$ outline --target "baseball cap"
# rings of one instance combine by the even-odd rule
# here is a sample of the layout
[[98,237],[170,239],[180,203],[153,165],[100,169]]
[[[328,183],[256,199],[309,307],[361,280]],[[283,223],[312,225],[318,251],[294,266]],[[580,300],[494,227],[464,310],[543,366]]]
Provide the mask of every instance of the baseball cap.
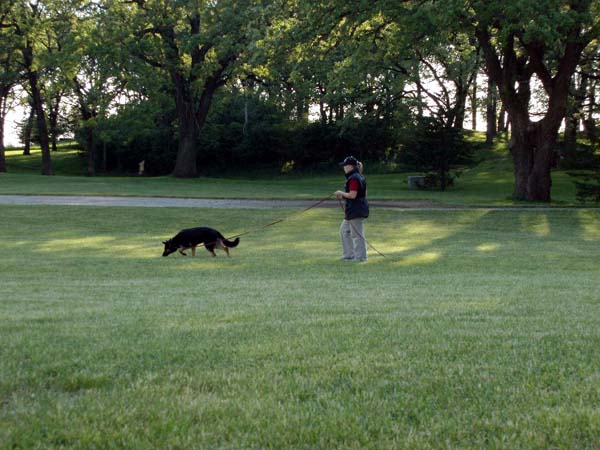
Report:
[[342,166],[347,165],[357,166],[358,164],[358,160],[353,156],[348,156],[338,165]]

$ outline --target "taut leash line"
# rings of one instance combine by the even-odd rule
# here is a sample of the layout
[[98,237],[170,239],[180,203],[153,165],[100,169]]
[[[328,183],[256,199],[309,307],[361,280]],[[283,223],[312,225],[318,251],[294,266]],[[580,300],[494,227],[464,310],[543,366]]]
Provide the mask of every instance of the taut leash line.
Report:
[[326,201],[331,198],[335,194],[331,194],[326,197],[311,205],[284,218],[279,219],[261,226],[227,238],[228,240],[237,238],[269,227],[282,222],[289,219],[293,217],[304,213],[318,206]]
[[[224,239],[231,240],[253,233],[280,223],[293,217],[304,213],[320,205],[336,194],[331,194],[326,197],[307,207],[284,218],[281,218],[261,226]],[[369,247],[382,257],[386,258],[386,255],[381,252],[376,248],[359,232],[350,220],[349,223],[355,233],[363,239]],[[344,210],[344,206],[339,198],[338,202],[343,212]],[[210,243],[204,243],[204,246],[208,246],[217,243],[218,241]]]

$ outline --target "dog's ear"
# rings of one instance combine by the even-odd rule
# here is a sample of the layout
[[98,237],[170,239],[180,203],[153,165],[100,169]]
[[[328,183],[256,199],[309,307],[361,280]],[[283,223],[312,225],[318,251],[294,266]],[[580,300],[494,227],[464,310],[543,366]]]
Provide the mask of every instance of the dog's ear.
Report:
[[163,241],[162,243],[166,245],[168,241]]

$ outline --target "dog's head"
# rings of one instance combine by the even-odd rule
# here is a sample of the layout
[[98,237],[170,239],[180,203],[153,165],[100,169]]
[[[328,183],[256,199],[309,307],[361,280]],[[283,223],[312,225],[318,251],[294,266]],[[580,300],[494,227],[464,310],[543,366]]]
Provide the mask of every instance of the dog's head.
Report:
[[173,243],[172,239],[170,239],[166,241],[163,241],[164,246],[164,250],[162,256],[164,257],[174,252],[178,249],[178,246]]

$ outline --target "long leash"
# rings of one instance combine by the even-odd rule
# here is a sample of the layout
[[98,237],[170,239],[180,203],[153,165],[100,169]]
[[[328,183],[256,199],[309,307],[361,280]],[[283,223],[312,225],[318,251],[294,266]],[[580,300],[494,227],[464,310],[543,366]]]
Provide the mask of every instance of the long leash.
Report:
[[[348,222],[353,230],[360,238],[364,240],[367,245],[378,254],[386,259],[386,255],[381,252],[370,243],[358,230],[352,222],[353,221],[348,221]],[[341,199],[338,198],[338,203],[341,209],[345,212],[345,209]]]
[[[332,193],[311,205],[288,216],[284,218],[281,218],[266,224],[233,236],[226,238],[226,240],[232,240],[270,227],[290,219],[295,216],[302,214],[318,206],[328,200],[336,194]],[[376,248],[359,232],[351,221],[348,221],[353,230],[360,238],[364,240],[367,245],[379,255],[385,258],[387,256]],[[339,198],[338,202],[342,211],[345,211],[344,206]],[[217,241],[203,245],[209,246],[218,242]]]
[[[335,194],[331,194],[326,197],[311,205],[284,218],[281,218],[256,228],[248,230],[242,233],[229,237],[225,238],[225,240],[232,240],[248,234],[256,232],[282,222],[291,218],[297,215],[299,215],[307,211],[316,207],[331,198]],[[220,239],[214,242],[204,243],[202,244],[206,247],[219,243]]]
[[331,194],[326,197],[309,206],[286,217],[285,218],[281,218],[261,226],[227,238],[229,240],[237,238],[248,234],[253,233],[272,226],[290,219],[295,216],[302,214],[318,206],[326,201],[331,198],[335,194]]

